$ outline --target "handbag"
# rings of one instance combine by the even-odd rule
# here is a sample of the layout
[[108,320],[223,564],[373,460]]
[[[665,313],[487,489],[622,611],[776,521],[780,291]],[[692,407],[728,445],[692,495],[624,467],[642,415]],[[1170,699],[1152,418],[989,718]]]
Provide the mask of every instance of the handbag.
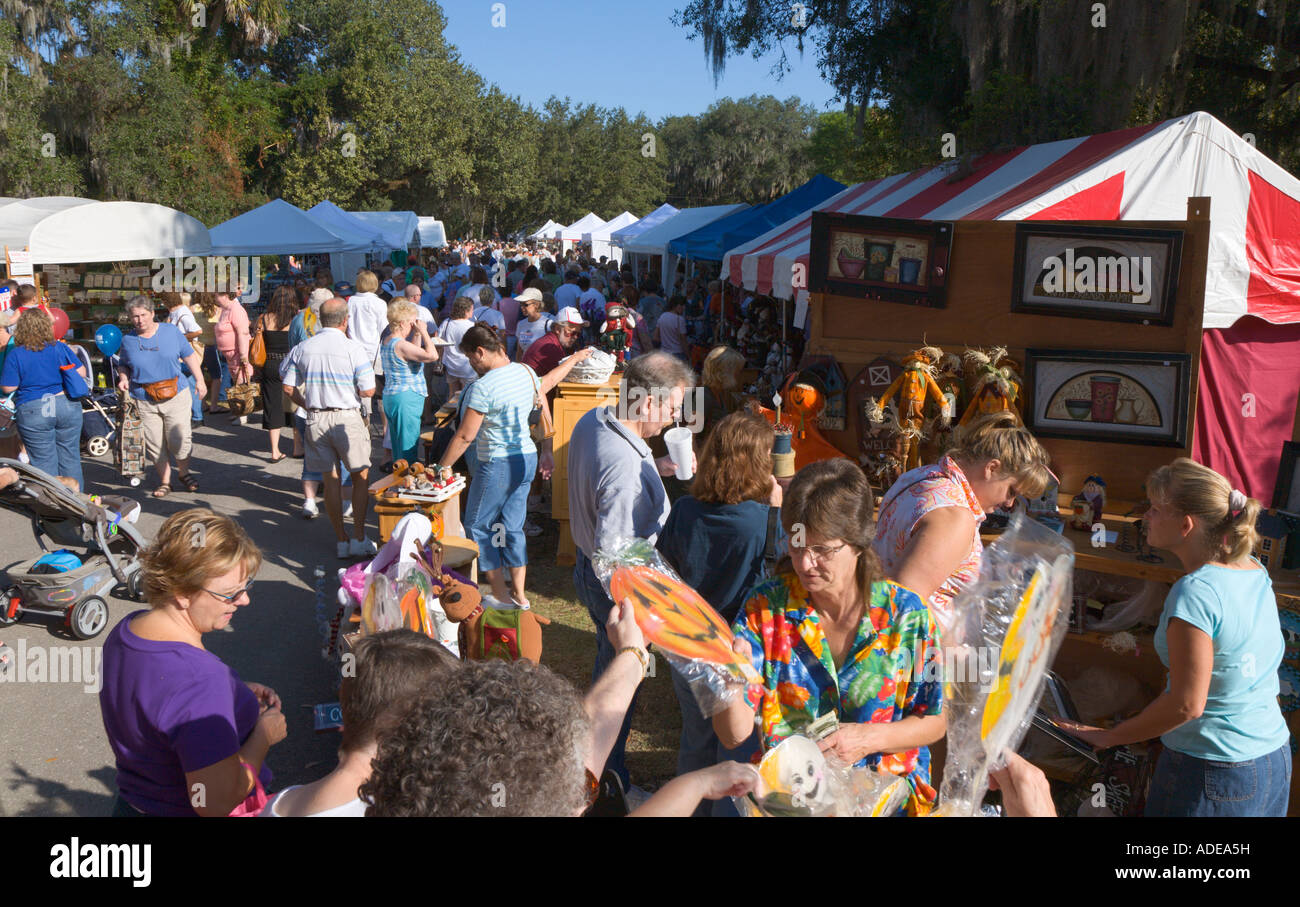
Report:
[[242,384],[234,385],[227,389],[227,401],[229,409],[232,415],[247,415],[253,412],[260,394],[260,388],[257,384],[250,382]]
[[60,366],[63,389],[66,397],[70,400],[78,400],[89,395],[89,388],[85,380],[78,371],[80,363],[71,363]]
[[143,385],[146,395],[154,402],[164,402],[175,397],[178,392],[178,378],[174,377],[166,380],[148,383]]
[[[271,799],[264,787],[258,775],[254,773],[254,786],[245,799],[228,814],[229,818],[252,817],[258,817]],[[252,772],[252,766],[247,763],[241,761],[242,766]]]
[[534,407],[529,417],[530,433],[535,443],[552,438],[555,433],[554,425],[547,400],[540,390],[540,383],[534,374],[533,378],[535,387]]
[[249,360],[256,369],[264,366],[267,358],[267,353],[264,335],[264,314],[258,318],[256,331],[249,348]]

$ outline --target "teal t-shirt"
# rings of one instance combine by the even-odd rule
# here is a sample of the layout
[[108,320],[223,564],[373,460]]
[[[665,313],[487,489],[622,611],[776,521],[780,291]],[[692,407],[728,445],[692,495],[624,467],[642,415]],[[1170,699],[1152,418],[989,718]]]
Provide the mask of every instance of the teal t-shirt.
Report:
[[528,422],[538,386],[536,374],[526,365],[513,363],[489,370],[466,389],[466,406],[485,415],[476,439],[476,455],[480,464],[513,454],[536,453],[536,447],[531,437]]
[[1161,736],[1164,745],[1178,752],[1208,761],[1241,762],[1267,755],[1288,742],[1289,733],[1278,702],[1279,688],[1278,672],[1284,652],[1284,641],[1271,581],[1266,569],[1240,570],[1208,564],[1176,581],[1167,597],[1155,637],[1155,647],[1164,666],[1170,665],[1166,630],[1171,617],[1182,620],[1211,636],[1214,654],[1211,680],[1203,715]]

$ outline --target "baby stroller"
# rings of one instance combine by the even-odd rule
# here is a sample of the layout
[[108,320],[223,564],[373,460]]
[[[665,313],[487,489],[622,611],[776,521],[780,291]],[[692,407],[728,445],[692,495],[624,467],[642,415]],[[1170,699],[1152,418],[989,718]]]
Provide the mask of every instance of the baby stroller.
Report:
[[0,466],[16,470],[20,480],[0,491],[0,506],[31,518],[35,535],[44,548],[44,537],[56,545],[86,549],[77,559],[81,565],[53,574],[38,568],[38,562],[51,560],[44,556],[17,563],[6,570],[8,586],[0,611],[0,626],[13,623],[26,613],[62,618],[67,630],[80,639],[94,638],[106,627],[109,615],[107,597],[120,585],[135,601],[143,598],[140,553],[146,542],[128,518],[139,505],[129,499],[105,496],[94,502],[74,492],[47,473],[16,460],[0,459]]
[[83,412],[82,431],[82,444],[85,450],[90,456],[98,458],[110,452],[117,433],[115,414],[120,406],[116,392],[106,391],[96,391],[92,389],[91,393],[81,399]]

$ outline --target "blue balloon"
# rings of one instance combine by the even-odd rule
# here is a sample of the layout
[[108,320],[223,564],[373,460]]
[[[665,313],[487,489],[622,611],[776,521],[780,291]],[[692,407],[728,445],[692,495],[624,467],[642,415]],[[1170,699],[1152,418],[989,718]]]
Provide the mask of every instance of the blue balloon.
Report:
[[96,330],[94,337],[96,345],[103,354],[112,357],[120,349],[122,341],[122,333],[117,326],[109,324],[99,326]]

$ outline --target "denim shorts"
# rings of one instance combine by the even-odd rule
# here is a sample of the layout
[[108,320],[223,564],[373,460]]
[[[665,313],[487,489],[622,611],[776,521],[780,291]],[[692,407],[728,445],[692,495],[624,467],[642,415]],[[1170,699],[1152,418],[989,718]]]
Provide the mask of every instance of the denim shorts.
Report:
[[1289,743],[1266,755],[1252,760],[1231,763],[1205,760],[1166,748],[1162,750],[1153,776],[1144,814],[1149,817],[1283,817],[1287,814],[1292,764]]

